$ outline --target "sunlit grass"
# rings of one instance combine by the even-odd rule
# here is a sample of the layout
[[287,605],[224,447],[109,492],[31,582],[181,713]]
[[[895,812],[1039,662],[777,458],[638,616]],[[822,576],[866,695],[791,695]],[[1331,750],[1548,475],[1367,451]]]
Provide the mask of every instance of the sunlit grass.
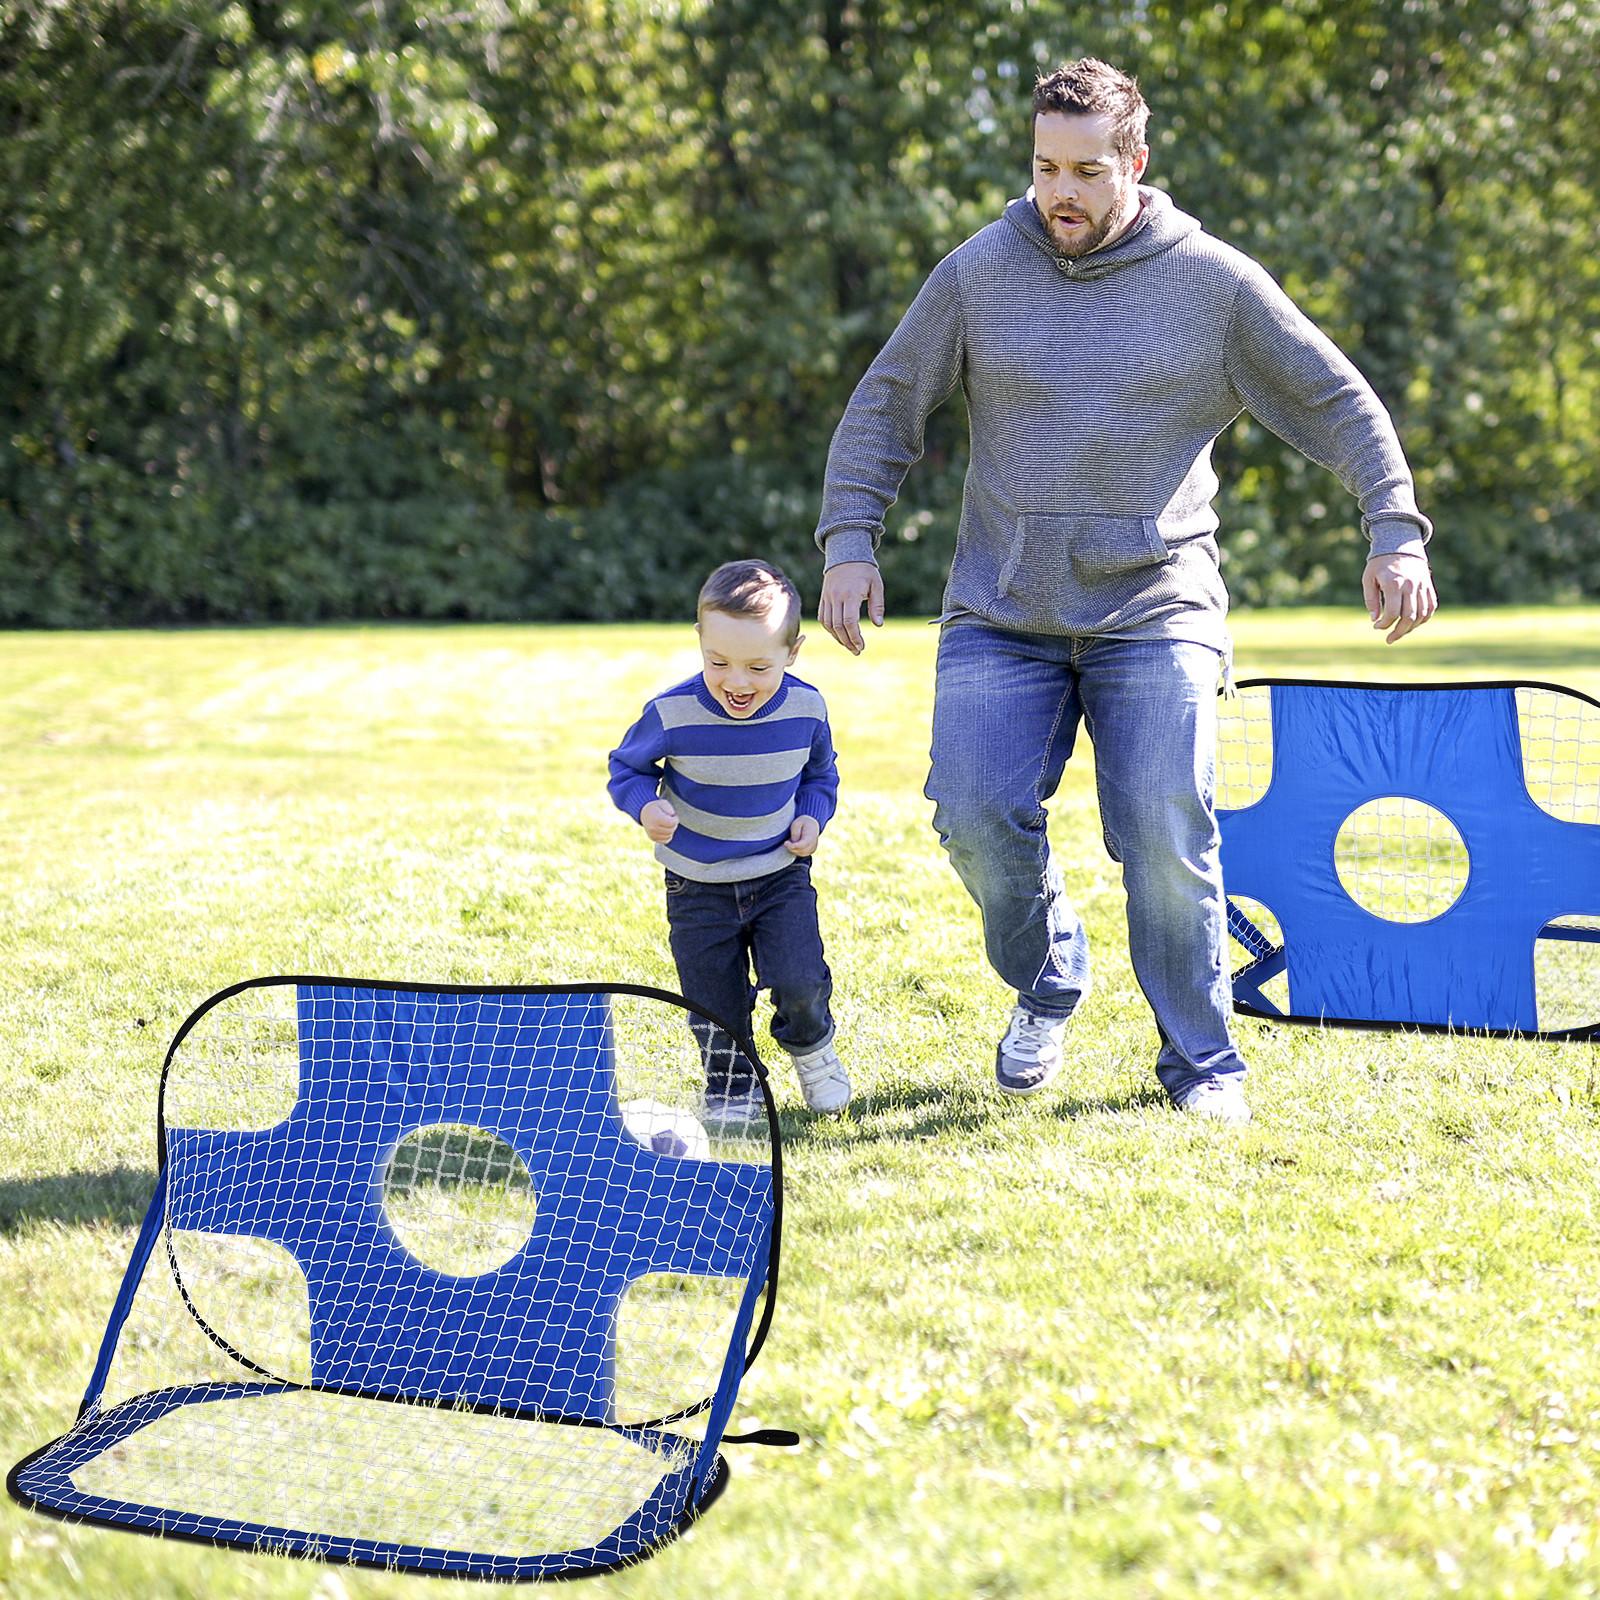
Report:
[[[991,1094],[988,1065],[1008,1000],[984,962],[977,918],[929,830],[924,779],[935,630],[897,619],[852,660],[814,628],[796,669],[829,696],[844,789],[815,867],[855,1110],[839,1123],[810,1120],[781,1070],[788,1181],[782,1296],[768,1349],[746,1381],[739,1422],[795,1426],[808,1441],[799,1452],[737,1451],[728,1495],[680,1546],[607,1586],[627,1595],[942,1596],[1575,1596],[1600,1593],[1600,1218],[1600,1102],[1593,1047],[1240,1027],[1258,1121],[1244,1132],[1195,1127],[1168,1112],[1154,1088],[1155,1033],[1127,963],[1119,877],[1101,847],[1088,748],[1081,745],[1052,810],[1052,831],[1096,950],[1097,986],[1072,1032],[1063,1089],[1016,1105]],[[457,982],[672,981],[656,868],[641,835],[605,799],[603,758],[652,690],[694,669],[687,627],[388,629],[0,636],[0,950],[8,980],[0,993],[0,1447],[11,1461],[66,1426],[83,1387],[154,1172],[154,1088],[172,1031],[214,989],[256,973],[313,973]],[[1416,638],[1385,648],[1355,609],[1239,618],[1237,676],[1549,678],[1600,696],[1600,612],[1443,613]],[[62,1527],[7,1505],[0,1533],[0,1587],[14,1595],[442,1595],[452,1588]]]

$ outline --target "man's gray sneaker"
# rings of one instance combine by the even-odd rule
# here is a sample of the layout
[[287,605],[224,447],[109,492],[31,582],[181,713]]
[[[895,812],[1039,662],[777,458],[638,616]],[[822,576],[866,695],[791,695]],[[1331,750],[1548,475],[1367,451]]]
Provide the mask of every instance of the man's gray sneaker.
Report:
[[833,1045],[829,1042],[812,1051],[791,1056],[807,1107],[814,1112],[836,1114],[844,1109],[851,1097],[851,1085]]
[[1036,1016],[1019,1003],[1014,1007],[1007,1032],[997,1048],[995,1070],[996,1082],[1003,1093],[1016,1096],[1030,1095],[1046,1087],[1058,1072],[1062,1061],[1061,1040],[1067,1022],[1066,1018]]
[[1242,1074],[1232,1073],[1202,1081],[1184,1092],[1175,1102],[1176,1108],[1190,1115],[1231,1124],[1243,1124],[1251,1119],[1251,1111],[1244,1097]]

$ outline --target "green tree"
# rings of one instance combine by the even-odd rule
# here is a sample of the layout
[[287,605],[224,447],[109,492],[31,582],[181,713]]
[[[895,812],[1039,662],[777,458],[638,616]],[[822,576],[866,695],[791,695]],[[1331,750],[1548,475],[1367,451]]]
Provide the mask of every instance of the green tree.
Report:
[[[708,563],[747,549],[775,555],[815,587],[812,526],[828,440],[851,389],[934,263],[1026,185],[1033,75],[1081,52],[1103,55],[1139,75],[1153,108],[1151,177],[1216,233],[1257,256],[1356,359],[1394,411],[1440,536],[1434,553],[1449,599],[1530,598],[1600,589],[1598,417],[1600,15],[1569,0],[1307,0],[940,6],[915,0],[465,0],[450,8],[393,0],[353,8],[333,0],[0,0],[0,180],[8,246],[0,255],[0,621],[50,623],[328,615],[595,616],[681,613]],[[1328,476],[1246,419],[1218,443],[1229,586],[1245,600],[1348,597],[1362,552],[1352,506]],[[932,420],[925,454],[891,520],[885,571],[896,610],[936,607],[958,513],[966,434],[959,395]]]

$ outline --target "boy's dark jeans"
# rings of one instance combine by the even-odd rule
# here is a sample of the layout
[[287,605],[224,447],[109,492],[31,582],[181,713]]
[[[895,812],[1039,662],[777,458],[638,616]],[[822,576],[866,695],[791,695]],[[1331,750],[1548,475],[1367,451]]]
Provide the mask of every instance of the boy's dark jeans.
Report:
[[[832,984],[821,941],[808,857],[760,878],[727,883],[702,883],[665,871],[670,942],[682,995],[738,1031],[740,1043],[754,1056],[752,1008],[759,989],[770,988],[775,1009],[771,1027],[773,1039],[790,1055],[806,1053],[827,1043],[835,1032],[829,1006]],[[690,1023],[701,1046],[709,1093],[739,1095],[749,1088],[753,1075],[720,1031],[697,1021]]]

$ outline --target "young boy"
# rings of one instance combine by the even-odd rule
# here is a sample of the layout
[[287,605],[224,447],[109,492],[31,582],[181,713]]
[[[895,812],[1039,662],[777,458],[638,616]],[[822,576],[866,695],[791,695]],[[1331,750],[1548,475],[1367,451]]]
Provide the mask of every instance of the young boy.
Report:
[[[819,933],[809,860],[836,804],[837,774],[824,701],[816,689],[787,673],[801,646],[799,594],[784,573],[764,561],[740,560],[718,566],[699,592],[696,625],[703,671],[653,698],[610,758],[609,792],[618,807],[642,825],[664,867],[671,947],[684,997],[728,1024],[753,1055],[752,1008],[759,987],[773,991],[772,1037],[792,1058],[809,1109],[837,1114],[850,1100],[850,1084],[832,1044],[831,979]],[[697,1027],[707,1072],[707,1114],[727,1122],[753,1114],[760,1094],[745,1064],[711,1048],[710,1028]]]

